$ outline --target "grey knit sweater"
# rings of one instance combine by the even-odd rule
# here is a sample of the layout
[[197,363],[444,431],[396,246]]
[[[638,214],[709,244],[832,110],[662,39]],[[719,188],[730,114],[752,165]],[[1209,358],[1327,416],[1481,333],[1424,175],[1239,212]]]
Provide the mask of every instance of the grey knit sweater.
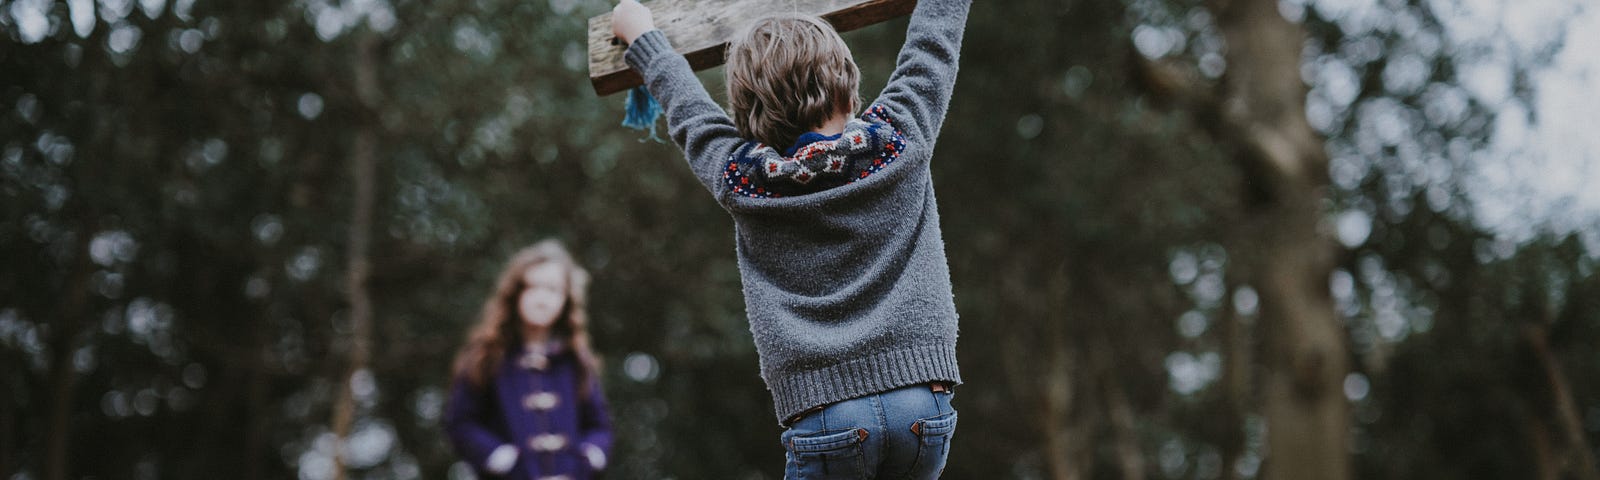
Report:
[[803,146],[792,157],[740,137],[725,110],[711,99],[683,57],[674,51],[661,31],[650,31],[634,41],[624,57],[664,107],[671,137],[683,149],[691,170],[734,219],[737,255],[750,327],[757,348],[762,376],[773,397],[776,417],[781,420],[811,407],[931,381],[961,382],[956,359],[957,318],[929,166],[956,78],[959,52],[971,0],[921,0],[915,8],[895,69],[884,91],[860,119],[852,120],[841,137]]

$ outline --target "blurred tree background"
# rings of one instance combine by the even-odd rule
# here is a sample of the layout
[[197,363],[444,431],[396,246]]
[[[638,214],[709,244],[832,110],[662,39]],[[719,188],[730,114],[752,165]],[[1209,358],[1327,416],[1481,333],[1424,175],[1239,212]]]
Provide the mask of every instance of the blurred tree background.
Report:
[[[503,262],[514,249],[548,236],[566,240],[594,274],[592,321],[619,438],[610,478],[780,478],[783,457],[743,312],[729,220],[688,174],[676,149],[620,127],[622,97],[595,98],[586,80],[585,20],[612,7],[593,0],[65,0],[0,0],[0,477],[14,479],[467,478],[438,428],[450,360]],[[962,420],[947,477],[1091,479],[1378,478],[1597,479],[1600,415],[1600,222],[1508,235],[1479,220],[1470,173],[1491,154],[1499,115],[1537,116],[1532,75],[1562,49],[1560,38],[1504,64],[1507,97],[1486,100],[1465,85],[1464,66],[1499,52],[1452,33],[1440,18],[1456,0],[1209,0],[1071,0],[1048,2],[979,2],[973,7],[955,100],[934,167],[962,330]],[[863,69],[866,98],[883,86],[906,27],[903,19],[846,34]],[[720,68],[701,76],[720,99]]]

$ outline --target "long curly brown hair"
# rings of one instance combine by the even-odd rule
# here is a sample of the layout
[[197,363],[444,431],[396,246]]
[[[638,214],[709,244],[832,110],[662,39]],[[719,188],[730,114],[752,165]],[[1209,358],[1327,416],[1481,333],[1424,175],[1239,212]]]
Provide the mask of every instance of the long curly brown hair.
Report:
[[548,263],[555,263],[567,269],[567,300],[551,332],[552,337],[564,340],[579,361],[579,391],[585,398],[591,394],[593,380],[598,378],[599,360],[592,348],[587,326],[587,291],[589,276],[560,242],[552,239],[542,241],[521,250],[512,256],[499,276],[493,293],[486,301],[477,322],[469,331],[466,342],[458,354],[453,369],[453,375],[480,389],[497,373],[507,352],[523,342],[520,315],[517,305],[519,296],[525,287],[523,278],[530,269]]

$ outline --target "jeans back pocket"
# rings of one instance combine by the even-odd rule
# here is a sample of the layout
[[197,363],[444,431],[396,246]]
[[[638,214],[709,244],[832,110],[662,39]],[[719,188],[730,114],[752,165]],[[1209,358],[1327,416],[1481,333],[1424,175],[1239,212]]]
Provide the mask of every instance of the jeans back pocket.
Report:
[[844,431],[788,435],[784,442],[790,460],[786,469],[786,479],[855,479],[868,478],[862,444],[868,436],[867,430],[859,428],[852,428]]
[[919,439],[918,451],[909,478],[937,478],[945,466],[949,451],[949,443],[957,424],[957,413],[953,411],[920,420],[913,424],[911,430]]

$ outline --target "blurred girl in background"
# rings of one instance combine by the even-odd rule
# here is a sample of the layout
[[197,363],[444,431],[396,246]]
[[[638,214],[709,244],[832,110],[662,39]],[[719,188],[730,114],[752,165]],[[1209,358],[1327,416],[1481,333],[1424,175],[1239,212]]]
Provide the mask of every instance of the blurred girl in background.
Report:
[[605,469],[611,445],[610,423],[600,383],[599,361],[593,351],[587,329],[586,293],[588,274],[557,240],[546,240],[517,252],[505,266],[454,364],[450,397],[443,424],[456,451],[483,478],[542,480],[578,480],[590,478]]

